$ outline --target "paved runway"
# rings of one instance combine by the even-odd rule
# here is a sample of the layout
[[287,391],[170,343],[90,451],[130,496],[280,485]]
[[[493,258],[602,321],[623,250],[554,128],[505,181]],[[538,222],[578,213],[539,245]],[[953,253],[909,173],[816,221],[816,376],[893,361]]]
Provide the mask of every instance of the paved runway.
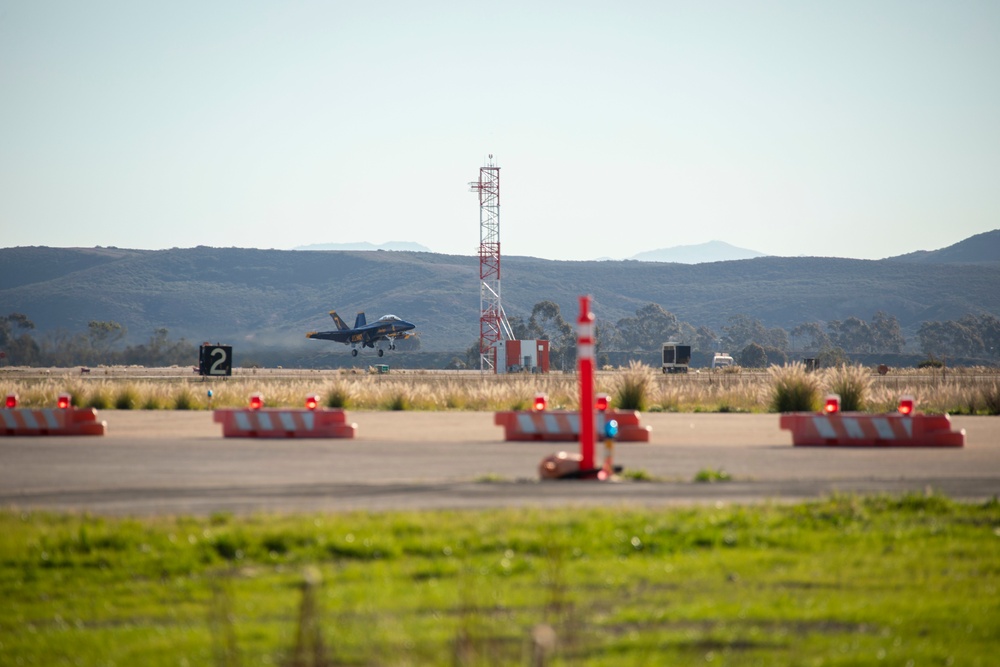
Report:
[[[615,461],[629,470],[643,470],[657,482],[538,482],[537,467],[543,456],[562,450],[577,451],[576,443],[507,443],[491,412],[348,412],[349,420],[358,423],[357,438],[337,440],[279,440],[225,439],[210,412],[101,411],[100,418],[109,422],[105,437],[0,437],[0,506],[129,515],[369,510],[565,505],[650,505],[797,501],[838,492],[870,493],[936,490],[956,499],[981,500],[1000,495],[1000,417],[953,417],[953,426],[968,431],[965,448],[792,448],[790,433],[778,429],[778,415],[700,414],[643,414],[641,424],[653,427],[651,443],[616,443]],[[693,482],[695,474],[702,469],[726,470],[734,481],[711,484]]]

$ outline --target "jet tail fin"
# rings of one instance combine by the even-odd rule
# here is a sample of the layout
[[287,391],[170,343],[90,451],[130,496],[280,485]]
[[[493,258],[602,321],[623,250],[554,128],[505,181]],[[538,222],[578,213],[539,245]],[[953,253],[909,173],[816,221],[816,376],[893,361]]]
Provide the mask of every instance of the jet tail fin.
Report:
[[354,327],[356,330],[366,325],[366,317],[364,311],[358,313],[356,319]]
[[337,327],[341,330],[346,330],[349,328],[346,324],[334,310],[329,313]]

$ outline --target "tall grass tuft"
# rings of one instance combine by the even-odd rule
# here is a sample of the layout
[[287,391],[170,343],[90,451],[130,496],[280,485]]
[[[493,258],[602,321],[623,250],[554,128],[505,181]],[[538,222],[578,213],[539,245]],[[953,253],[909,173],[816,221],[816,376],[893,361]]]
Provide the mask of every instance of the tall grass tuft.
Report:
[[197,409],[196,398],[190,389],[186,385],[177,390],[173,396],[174,408],[176,410],[192,410]]
[[993,415],[1000,415],[1000,383],[995,382],[990,385],[983,386],[981,392],[983,405],[988,414]]
[[98,410],[107,409],[111,406],[112,402],[110,388],[106,385],[102,384],[95,387],[90,391],[84,404],[84,407],[94,408]]
[[644,411],[649,403],[649,391],[653,376],[650,367],[635,360],[629,362],[629,368],[624,370],[617,382],[614,394],[614,404],[618,409]]
[[400,388],[390,396],[387,406],[389,410],[396,411],[403,411],[411,409],[412,402],[408,393],[405,388]]
[[826,370],[824,377],[825,383],[831,392],[838,394],[840,398],[840,410],[845,411],[861,411],[866,408],[872,387],[872,377],[870,371],[861,365],[853,366],[843,365]]
[[120,410],[134,410],[139,404],[140,398],[139,393],[135,386],[130,383],[120,388],[114,399],[114,408]]
[[149,391],[142,400],[141,405],[141,410],[157,410],[164,409],[165,403],[160,395]]
[[805,364],[797,362],[786,366],[772,366],[768,370],[771,382],[771,394],[770,407],[773,412],[789,412],[812,411],[817,409],[819,401],[819,380],[817,376],[806,371]]
[[344,409],[348,407],[351,401],[351,391],[347,384],[343,383],[338,383],[331,388],[326,394],[325,403],[326,407],[331,408],[337,408]]

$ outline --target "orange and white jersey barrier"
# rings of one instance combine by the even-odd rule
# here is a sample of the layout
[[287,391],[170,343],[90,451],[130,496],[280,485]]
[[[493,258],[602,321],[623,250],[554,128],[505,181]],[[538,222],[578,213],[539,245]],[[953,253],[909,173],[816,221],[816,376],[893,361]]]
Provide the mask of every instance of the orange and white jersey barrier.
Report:
[[223,425],[223,437],[271,438],[353,438],[356,433],[357,425],[346,421],[346,412],[340,409],[310,410],[306,409],[220,409],[214,411],[213,420]]
[[[537,411],[508,411],[495,413],[495,425],[504,427],[506,441],[577,441],[580,436],[580,416],[578,411],[541,410]],[[613,419],[618,422],[619,430],[616,439],[621,442],[649,442],[651,427],[640,425],[639,420],[640,413],[636,411],[612,411],[597,414],[595,441],[601,440],[605,419]]]
[[106,422],[97,420],[97,411],[93,408],[18,408],[0,410],[0,436],[46,436],[105,435],[107,426]]
[[779,428],[791,431],[794,446],[872,446],[895,447],[899,446],[932,447],[964,447],[965,431],[952,431],[949,415],[930,415],[920,414],[904,415],[896,413],[882,414],[844,413],[837,412],[832,414],[818,413],[797,413],[781,414]]

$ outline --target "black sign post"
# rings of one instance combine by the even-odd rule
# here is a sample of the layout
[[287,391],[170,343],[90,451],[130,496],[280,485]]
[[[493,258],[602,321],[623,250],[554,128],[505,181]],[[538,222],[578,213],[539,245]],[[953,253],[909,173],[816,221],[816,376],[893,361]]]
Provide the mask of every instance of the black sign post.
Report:
[[199,363],[199,374],[202,376],[231,376],[232,372],[232,346],[225,345],[204,343],[200,348]]

